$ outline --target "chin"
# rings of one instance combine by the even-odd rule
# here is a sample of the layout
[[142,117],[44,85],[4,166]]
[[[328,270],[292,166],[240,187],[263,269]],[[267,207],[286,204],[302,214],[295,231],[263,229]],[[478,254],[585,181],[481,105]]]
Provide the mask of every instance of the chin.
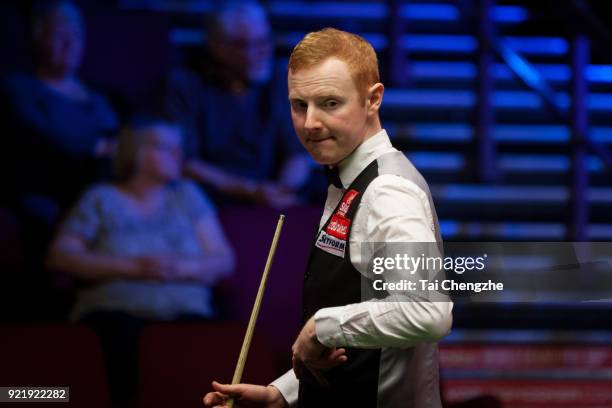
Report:
[[308,151],[315,162],[321,165],[336,165],[346,157],[345,155],[335,149],[313,149]]
[[316,163],[320,165],[333,165],[335,164],[339,161],[333,157],[318,155],[311,154],[311,156]]

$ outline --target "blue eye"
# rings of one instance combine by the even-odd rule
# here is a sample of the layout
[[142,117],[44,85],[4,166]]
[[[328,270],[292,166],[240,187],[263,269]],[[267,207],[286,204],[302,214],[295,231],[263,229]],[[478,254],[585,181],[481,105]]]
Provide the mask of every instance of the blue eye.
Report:
[[334,100],[327,100],[326,102],[325,100],[324,106],[327,108],[334,108],[338,106],[339,105],[338,101]]

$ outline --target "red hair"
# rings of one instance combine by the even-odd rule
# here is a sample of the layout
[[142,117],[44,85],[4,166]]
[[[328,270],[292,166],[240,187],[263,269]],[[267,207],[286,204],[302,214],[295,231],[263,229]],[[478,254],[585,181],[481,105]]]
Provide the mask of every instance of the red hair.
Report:
[[309,69],[323,62],[329,58],[334,57],[346,63],[358,90],[364,96],[368,88],[380,81],[377,56],[371,44],[359,35],[331,28],[327,28],[309,33],[294,47],[290,56],[288,68],[291,73],[304,69]]

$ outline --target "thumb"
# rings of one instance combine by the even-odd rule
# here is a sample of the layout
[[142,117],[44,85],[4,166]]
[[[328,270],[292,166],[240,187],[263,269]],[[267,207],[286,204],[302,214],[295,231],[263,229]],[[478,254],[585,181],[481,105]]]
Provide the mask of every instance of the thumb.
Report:
[[222,393],[232,397],[238,397],[240,396],[242,392],[241,388],[239,384],[231,385],[233,384],[222,384],[215,381],[213,381],[212,386],[214,390]]

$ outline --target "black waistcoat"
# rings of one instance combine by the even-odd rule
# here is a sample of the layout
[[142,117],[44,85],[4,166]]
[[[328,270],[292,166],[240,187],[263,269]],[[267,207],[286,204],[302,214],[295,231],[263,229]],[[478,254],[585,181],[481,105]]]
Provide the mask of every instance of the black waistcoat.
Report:
[[[304,279],[303,306],[303,317],[304,323],[320,309],[361,302],[361,280],[366,278],[351,264],[349,242],[353,219],[366,188],[378,175],[378,165],[375,159],[359,175],[348,188],[330,217],[316,236],[307,265]],[[309,374],[300,382],[299,401],[299,408],[346,407],[376,407],[380,353],[380,349],[361,349],[346,347],[348,361],[325,372],[324,375],[331,387],[323,388]]]

